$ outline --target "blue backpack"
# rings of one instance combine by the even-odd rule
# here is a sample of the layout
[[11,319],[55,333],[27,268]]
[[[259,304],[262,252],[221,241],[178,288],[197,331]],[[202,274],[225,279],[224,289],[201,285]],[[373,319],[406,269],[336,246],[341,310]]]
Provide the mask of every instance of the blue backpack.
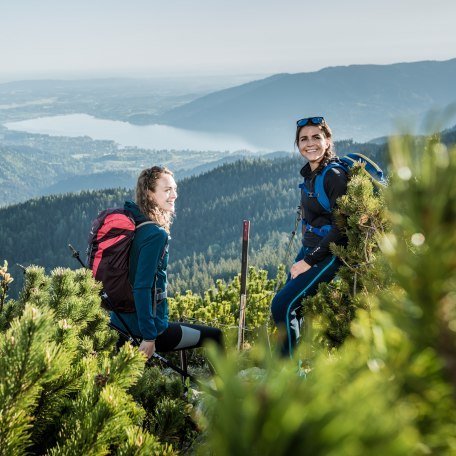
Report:
[[[331,169],[336,167],[344,169],[347,173],[357,162],[361,164],[364,171],[371,179],[374,184],[379,187],[383,187],[387,185],[382,169],[373,161],[364,155],[359,153],[350,153],[336,161],[330,163],[325,167],[321,173],[316,175],[315,182],[314,192],[310,192],[305,183],[300,184],[299,187],[307,196],[316,198],[321,206],[328,212],[330,212],[330,202],[324,188],[324,181],[326,173]],[[319,228],[313,227],[303,220],[303,224],[306,225],[307,230],[314,232],[318,235],[324,237],[330,230],[332,225],[326,225]]]

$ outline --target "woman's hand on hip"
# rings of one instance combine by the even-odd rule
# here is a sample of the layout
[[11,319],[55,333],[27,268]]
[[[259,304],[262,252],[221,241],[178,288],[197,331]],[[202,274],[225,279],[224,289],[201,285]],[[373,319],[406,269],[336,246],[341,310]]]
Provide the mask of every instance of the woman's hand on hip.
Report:
[[290,273],[291,279],[294,279],[301,274],[305,272],[311,268],[311,266],[303,260],[297,261],[299,262],[294,263],[290,270]]
[[155,340],[151,341],[149,341],[143,340],[140,345],[138,350],[142,352],[147,356],[148,360],[155,352]]

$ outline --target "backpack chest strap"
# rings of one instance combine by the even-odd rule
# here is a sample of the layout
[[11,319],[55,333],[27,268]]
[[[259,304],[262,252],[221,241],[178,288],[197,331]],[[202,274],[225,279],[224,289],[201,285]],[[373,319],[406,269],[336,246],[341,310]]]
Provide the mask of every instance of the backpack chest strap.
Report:
[[300,184],[299,183],[299,187],[304,194],[309,198],[318,198],[318,193],[314,192],[311,192],[308,188],[305,182],[304,182]]
[[159,303],[165,299],[166,297],[167,299],[167,290],[163,291],[160,290],[162,289],[157,289],[156,296],[157,303]]
[[157,305],[159,305],[163,300],[167,298],[167,290],[162,291],[160,288],[156,289],[155,290],[155,285],[152,291],[152,313],[154,318],[156,317],[157,311]]
[[303,219],[303,224],[306,228],[306,232],[310,232],[315,234],[319,236],[320,237],[324,237],[331,231],[332,227],[332,225],[324,225],[320,227],[315,227],[311,225],[304,220]]

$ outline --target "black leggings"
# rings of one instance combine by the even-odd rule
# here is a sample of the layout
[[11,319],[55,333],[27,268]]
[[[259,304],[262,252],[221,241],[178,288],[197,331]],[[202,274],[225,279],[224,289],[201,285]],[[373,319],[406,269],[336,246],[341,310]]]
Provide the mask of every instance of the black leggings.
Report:
[[155,343],[156,350],[159,352],[164,352],[197,348],[202,346],[207,341],[211,340],[216,343],[219,347],[223,347],[222,332],[217,328],[207,326],[183,323],[170,322],[166,330],[157,337]]
[[[208,326],[183,323],[169,322],[166,330],[157,337],[155,341],[156,343],[155,347],[158,352],[165,352],[196,348],[201,347],[207,341],[211,340],[216,343],[219,347],[223,348],[223,339],[221,329]],[[112,324],[110,325],[120,333],[120,337],[117,346],[118,350],[128,339],[127,333],[116,326]],[[135,336],[135,338],[141,340],[141,336]]]

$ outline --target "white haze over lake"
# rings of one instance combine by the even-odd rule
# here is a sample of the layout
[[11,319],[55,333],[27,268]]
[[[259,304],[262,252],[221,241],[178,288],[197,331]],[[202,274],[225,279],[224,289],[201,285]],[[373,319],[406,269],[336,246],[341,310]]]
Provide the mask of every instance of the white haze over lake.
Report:
[[215,133],[192,131],[159,124],[139,126],[127,122],[101,119],[85,114],[72,114],[67,115],[43,117],[16,122],[11,122],[4,124],[7,129],[37,134],[46,134],[52,136],[75,137],[87,136],[95,140],[112,140],[124,147],[133,146],[146,149],[164,150],[231,151],[247,150],[253,152],[268,152],[264,148],[260,148],[237,136]]

